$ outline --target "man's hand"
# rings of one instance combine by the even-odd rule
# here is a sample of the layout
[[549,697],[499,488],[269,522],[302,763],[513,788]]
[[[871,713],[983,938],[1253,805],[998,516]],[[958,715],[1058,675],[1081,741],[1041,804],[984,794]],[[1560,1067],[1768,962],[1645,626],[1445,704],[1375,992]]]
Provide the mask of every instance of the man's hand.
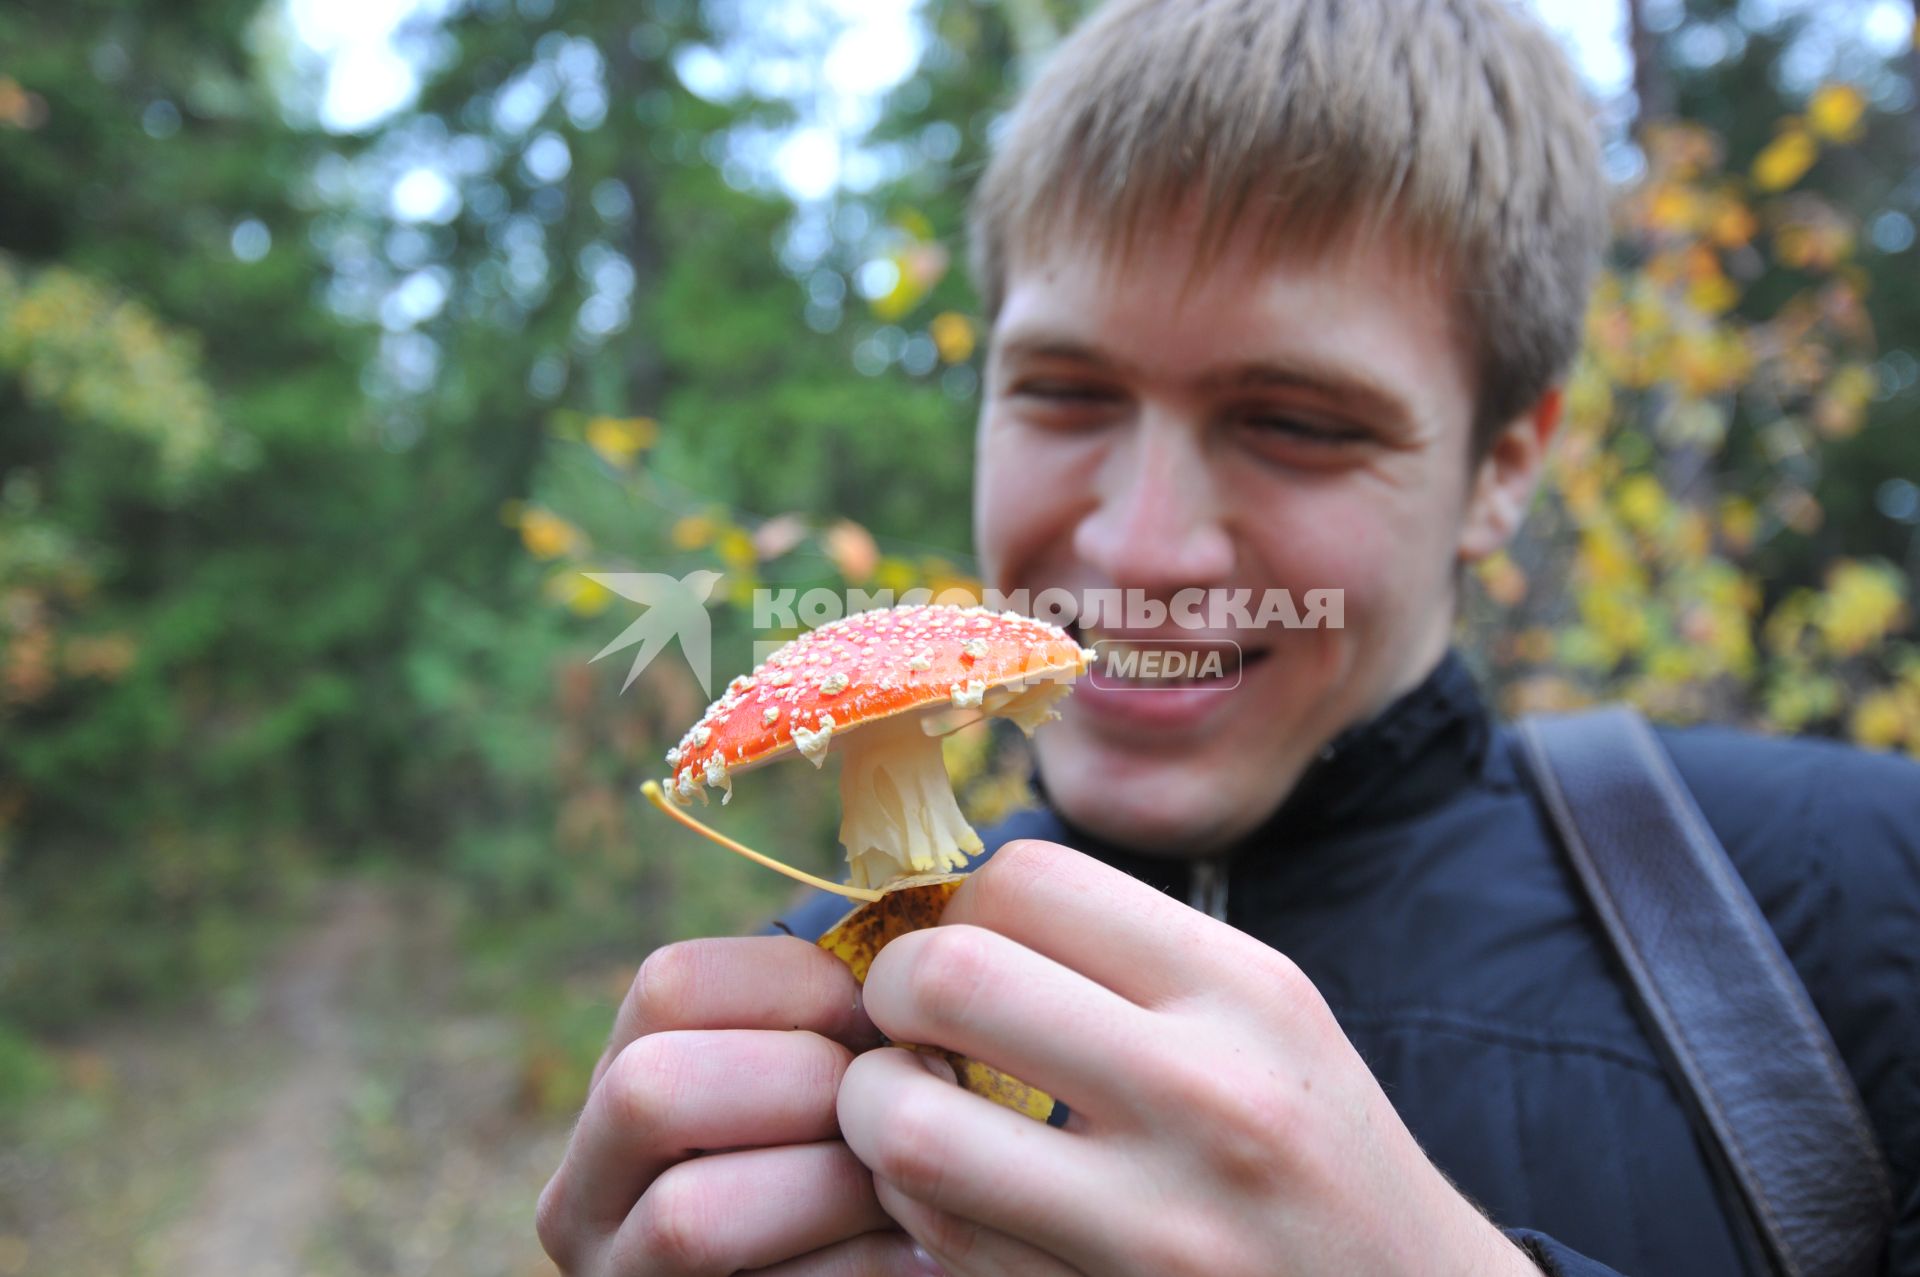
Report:
[[873,1050],[853,1061],[840,1084],[838,1114],[846,1143],[874,1175],[879,1204],[954,1274],[1461,1274],[1539,1273],[1428,1161],[1308,980],[1281,954],[1092,859],[1051,843],[1015,842],[1003,848],[959,889],[938,927],[897,938],[875,959],[865,986],[865,1010],[891,1039],[942,1046],[988,1062],[1068,1102],[1073,1114],[1064,1129],[1049,1128],[940,1081],[914,1054]]
[[537,1227],[543,1246],[569,1277],[659,1277],[766,1270],[788,1277],[926,1273],[928,1266],[877,1203],[870,1176],[838,1137],[834,1097],[854,1052],[879,1042],[850,974],[839,960],[800,939],[769,937],[694,941],[661,948],[645,961],[620,1011],[565,1157],[540,1198]]

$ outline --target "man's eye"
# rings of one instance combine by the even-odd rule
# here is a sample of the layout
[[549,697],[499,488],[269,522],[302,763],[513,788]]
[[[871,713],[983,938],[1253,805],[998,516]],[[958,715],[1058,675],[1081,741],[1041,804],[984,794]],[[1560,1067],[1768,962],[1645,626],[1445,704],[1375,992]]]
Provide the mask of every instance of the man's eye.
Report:
[[1259,438],[1321,446],[1334,447],[1363,441],[1367,437],[1365,432],[1353,428],[1313,422],[1293,417],[1256,414],[1243,418],[1243,426],[1250,433]]
[[1034,381],[1016,384],[1013,390],[1014,395],[1051,402],[1074,404],[1079,403],[1103,403],[1114,399],[1114,393],[1098,386],[1080,383],[1049,381]]

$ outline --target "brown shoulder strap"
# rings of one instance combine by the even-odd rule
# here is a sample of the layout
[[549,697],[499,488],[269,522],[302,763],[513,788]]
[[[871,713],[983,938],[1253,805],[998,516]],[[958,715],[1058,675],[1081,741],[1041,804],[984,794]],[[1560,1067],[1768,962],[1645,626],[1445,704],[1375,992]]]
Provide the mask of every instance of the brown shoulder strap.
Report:
[[1536,715],[1517,724],[1531,770],[1562,843],[1632,985],[1643,1020],[1721,1177],[1723,1195],[1738,1206],[1773,1272],[1790,1277],[1858,1277],[1877,1272],[1893,1219],[1889,1178],[1855,1086],[1776,938],[1648,724],[1630,708],[1611,707],[1578,715]]

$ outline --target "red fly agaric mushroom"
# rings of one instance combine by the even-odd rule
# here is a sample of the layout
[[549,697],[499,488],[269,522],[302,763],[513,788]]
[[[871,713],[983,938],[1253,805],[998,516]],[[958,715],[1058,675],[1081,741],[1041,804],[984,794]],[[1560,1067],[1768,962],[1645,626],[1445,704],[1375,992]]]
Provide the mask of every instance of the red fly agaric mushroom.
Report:
[[[1062,629],[1017,614],[935,605],[866,612],[820,627],[783,646],[750,675],[737,678],[669,754],[671,803],[655,781],[642,788],[654,805],[705,836],[791,877],[863,902],[817,942],[846,962],[861,982],[875,953],[897,934],[934,924],[962,877],[955,873],[982,844],[957,807],[929,717],[944,709],[1010,718],[1028,732],[1053,716],[1052,707],[1094,658]],[[841,754],[842,838],[850,860],[852,885],[832,883],[778,862],[725,837],[680,810],[714,786],[730,799],[733,775],[794,751],[821,767],[829,751]],[[936,1048],[916,1047],[945,1057],[966,1089],[1053,1125],[1066,1121],[1067,1108],[1042,1092],[975,1060]]]
[[933,710],[970,710],[1011,719],[1029,732],[1053,715],[1052,707],[1093,659],[1063,629],[1030,618],[983,609],[933,605],[861,612],[809,632],[782,647],[750,675],[735,679],[666,758],[673,769],[667,792],[683,806],[717,786],[727,801],[735,774],[795,751],[821,767],[830,751],[841,754],[842,842],[846,848],[854,887],[874,889],[901,877],[959,869],[982,845],[955,803],[937,739],[928,734],[926,718]]

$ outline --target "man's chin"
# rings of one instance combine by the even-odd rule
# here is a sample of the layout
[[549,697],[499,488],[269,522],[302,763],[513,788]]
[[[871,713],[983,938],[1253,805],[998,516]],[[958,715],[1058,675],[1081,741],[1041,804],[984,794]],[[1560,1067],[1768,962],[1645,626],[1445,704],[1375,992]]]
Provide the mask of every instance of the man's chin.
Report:
[[1241,791],[1252,778],[1225,777],[1196,758],[1156,762],[1081,748],[1047,748],[1043,742],[1040,751],[1040,771],[1052,807],[1068,823],[1112,845],[1141,854],[1185,858],[1210,855],[1226,849],[1252,831],[1271,814],[1273,787],[1269,780],[1257,802]]

